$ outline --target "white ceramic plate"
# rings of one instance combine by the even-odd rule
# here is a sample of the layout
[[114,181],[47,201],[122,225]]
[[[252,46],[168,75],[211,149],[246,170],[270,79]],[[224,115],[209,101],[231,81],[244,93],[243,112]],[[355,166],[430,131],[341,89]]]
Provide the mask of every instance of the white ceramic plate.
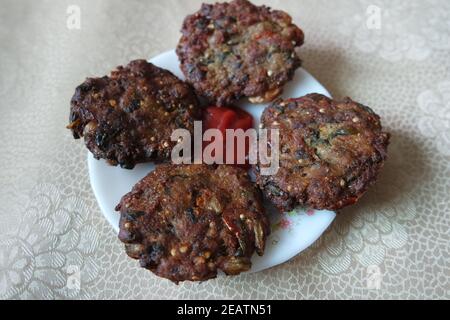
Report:
[[[252,261],[252,269],[248,272],[257,272],[286,262],[310,246],[327,228],[335,218],[335,213],[328,211],[306,210],[300,208],[288,213],[281,214],[276,211],[267,203],[266,208],[270,216],[272,229],[272,233],[267,240],[267,244],[264,256],[260,257],[255,254]],[[119,213],[114,210],[121,198],[132,189],[133,185],[155,168],[153,164],[139,164],[132,170],[128,170],[117,167],[110,166],[103,160],[96,160],[89,152],[88,163],[90,179],[93,190],[102,212],[117,233],[118,231]],[[314,78],[306,70],[299,68],[296,73],[295,77],[284,89],[283,98],[298,97],[311,93],[319,93],[330,96],[329,92]],[[184,78],[180,69],[178,59],[174,51],[169,51],[150,60],[153,64],[169,70],[182,79]],[[250,113],[255,118],[255,127],[259,127],[259,120],[262,113],[267,104],[251,104],[247,102],[242,102],[237,105]]]

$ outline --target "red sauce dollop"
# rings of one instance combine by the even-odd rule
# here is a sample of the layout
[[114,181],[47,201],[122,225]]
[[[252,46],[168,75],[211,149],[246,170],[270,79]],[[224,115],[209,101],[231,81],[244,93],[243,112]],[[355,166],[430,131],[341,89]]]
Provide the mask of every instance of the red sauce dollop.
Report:
[[[248,129],[253,128],[253,117],[248,113],[241,109],[234,107],[224,107],[210,106],[205,110],[203,121],[203,128],[205,131],[209,129],[218,129],[222,133],[224,140],[224,147],[223,149],[224,161],[226,161],[226,129],[242,129],[245,131]],[[235,139],[234,164],[245,168],[249,167],[248,161],[249,143],[246,139],[245,152],[246,165],[237,165],[237,142]],[[204,148],[212,142],[205,142],[203,145]]]

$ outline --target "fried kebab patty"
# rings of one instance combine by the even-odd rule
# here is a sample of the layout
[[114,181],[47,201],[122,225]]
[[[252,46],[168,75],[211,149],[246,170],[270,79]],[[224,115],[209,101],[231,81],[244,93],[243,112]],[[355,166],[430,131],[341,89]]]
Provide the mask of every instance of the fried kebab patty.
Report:
[[102,158],[107,159],[111,164],[130,169],[138,163],[153,161],[159,162],[169,160],[172,147],[177,143],[170,140],[173,130],[180,128],[188,129],[193,133],[193,121],[201,118],[201,110],[196,97],[191,87],[179,79],[169,71],[159,68],[144,60],[136,60],[131,62],[125,67],[120,66],[108,76],[100,78],[89,78],[77,88],[71,101],[70,120],[68,128],[72,130],[74,138],[84,137],[85,143],[96,159]]
[[291,17],[285,12],[274,10],[264,6],[256,6],[246,0],[235,0],[229,3],[203,4],[200,10],[194,14],[186,17],[182,27],[182,36],[177,48],[177,53],[181,63],[181,68],[187,79],[194,87],[199,94],[211,102],[221,106],[228,105],[243,97],[250,97],[250,101],[256,103],[271,101],[282,92],[282,86],[293,78],[296,69],[301,66],[301,61],[294,50],[303,44],[304,36],[302,30],[292,23]]
[[193,281],[201,281],[216,277],[219,268],[229,275],[235,275],[250,269],[251,265],[250,259],[255,250],[259,255],[263,254],[266,238],[269,233],[269,223],[261,203],[261,192],[250,181],[246,171],[237,167],[222,165],[217,166],[197,165],[175,165],[163,164],[135,185],[130,193],[124,196],[116,208],[121,214],[119,239],[125,243],[126,252],[130,257],[140,260],[141,266],[150,270],[157,275],[176,282],[188,280]]
[[275,175],[264,176],[260,174],[260,167],[256,166],[257,183],[267,198],[271,200],[280,211],[289,211],[300,205],[318,209],[336,210],[355,203],[375,181],[386,158],[390,135],[382,130],[380,119],[371,109],[348,98],[341,101],[335,101],[319,94],[311,94],[301,98],[276,101],[264,111],[261,119],[262,127],[269,129],[279,129],[280,145],[280,168]]

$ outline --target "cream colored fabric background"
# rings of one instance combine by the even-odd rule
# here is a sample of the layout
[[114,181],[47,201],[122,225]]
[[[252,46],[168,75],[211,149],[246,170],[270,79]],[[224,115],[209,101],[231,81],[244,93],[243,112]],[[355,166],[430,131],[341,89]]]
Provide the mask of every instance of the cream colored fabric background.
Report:
[[[127,258],[115,234],[102,215],[90,187],[86,159],[86,150],[81,141],[74,141],[65,126],[68,122],[69,102],[75,87],[87,76],[107,74],[109,70],[134,58],[149,58],[176,46],[183,17],[199,8],[200,1],[86,1],[82,0],[56,1],[0,0],[0,178],[0,298],[170,298],[224,299],[381,298],[450,298],[449,242],[450,204],[450,1],[356,0],[334,1],[254,1],[288,11],[305,32],[307,41],[300,51],[306,68],[338,98],[348,95],[374,108],[382,117],[384,126],[393,134],[388,162],[378,183],[359,204],[342,212],[333,225],[314,246],[290,262],[259,274],[216,279],[202,284],[188,283],[177,286],[138,267],[138,263]],[[81,30],[67,29],[67,7],[74,4],[81,8]],[[366,11],[372,4],[381,9],[381,29],[368,29]]]

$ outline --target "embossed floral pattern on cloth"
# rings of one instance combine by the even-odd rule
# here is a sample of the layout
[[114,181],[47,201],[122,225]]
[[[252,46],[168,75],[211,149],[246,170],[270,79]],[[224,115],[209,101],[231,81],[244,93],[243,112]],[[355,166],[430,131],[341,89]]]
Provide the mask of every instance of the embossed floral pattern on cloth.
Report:
[[[17,230],[11,234],[2,235],[1,245],[3,249],[0,261],[2,264],[0,280],[0,297],[4,299],[18,296],[31,299],[42,298],[55,298],[60,297],[73,298],[79,296],[81,287],[94,280],[98,274],[98,269],[93,254],[97,248],[98,236],[88,220],[88,208],[82,199],[73,196],[63,197],[60,192],[54,185],[38,184],[34,189],[19,226]],[[86,296],[82,292],[81,297]]]
[[353,39],[353,45],[363,52],[378,54],[382,58],[393,62],[405,59],[420,61],[427,59],[434,50],[450,50],[450,29],[448,24],[450,17],[450,3],[443,1],[428,0],[423,2],[402,0],[395,1],[377,0],[362,0],[355,6],[341,6],[336,13],[341,17],[345,16],[349,17],[338,27],[339,31]]
[[[201,0],[131,1],[108,0],[90,1],[2,0],[0,14],[0,152],[0,203],[0,299],[164,298],[209,299],[214,298],[237,299],[313,299],[450,298],[450,247],[450,3],[445,0],[388,1],[384,0],[301,0],[254,0],[258,3],[288,11],[305,32],[305,43],[300,54],[305,68],[330,90],[334,97],[341,98],[347,95],[370,106],[382,117],[383,125],[392,135],[388,159],[378,182],[358,204],[339,213],[334,223],[315,244],[288,263],[256,274],[246,274],[233,278],[220,277],[202,284],[184,283],[178,286],[154,276],[127,258],[117,236],[102,215],[90,188],[84,145],[74,142],[65,126],[68,120],[69,102],[75,87],[88,76],[101,75],[116,66],[137,58],[148,58],[175,47],[180,36],[179,32],[184,16],[199,9]],[[289,230],[299,217],[286,214],[272,228]]]

